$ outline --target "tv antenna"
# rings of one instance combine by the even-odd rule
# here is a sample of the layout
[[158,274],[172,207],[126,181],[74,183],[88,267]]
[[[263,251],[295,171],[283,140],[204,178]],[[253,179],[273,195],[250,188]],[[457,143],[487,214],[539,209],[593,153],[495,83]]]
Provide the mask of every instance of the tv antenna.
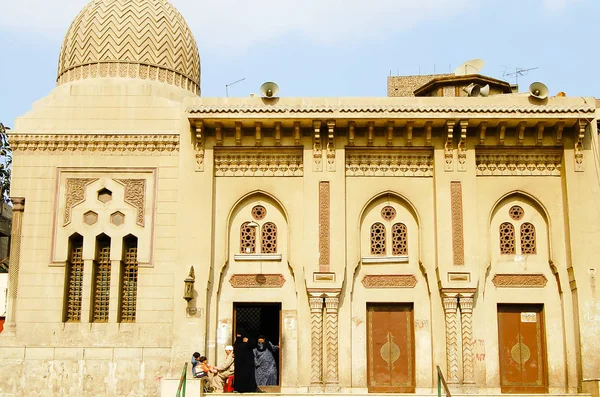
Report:
[[540,67],[525,68],[515,67],[515,71],[509,73],[507,67],[505,67],[505,69],[503,73],[503,77],[507,77],[508,76],[512,78],[513,76],[515,79],[515,84],[519,85],[518,84],[518,79],[520,76],[524,76],[528,74],[530,71],[538,69]]
[[228,97],[228,88],[233,85],[245,80],[247,78],[243,78],[238,80],[237,80],[231,83],[225,85],[226,89],[226,97]]

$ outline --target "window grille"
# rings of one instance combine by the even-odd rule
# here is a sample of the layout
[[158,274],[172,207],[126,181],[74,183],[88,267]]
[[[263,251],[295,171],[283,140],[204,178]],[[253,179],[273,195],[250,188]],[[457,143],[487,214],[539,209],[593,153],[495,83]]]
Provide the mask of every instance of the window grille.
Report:
[[138,275],[137,246],[137,239],[131,239],[135,241],[126,242],[124,245],[125,247],[124,258],[122,265],[122,272],[121,297],[120,304],[121,302],[120,319],[121,322],[135,322],[136,318],[137,286]]
[[267,212],[265,207],[260,205],[258,205],[253,207],[251,212],[254,219],[257,220],[261,220],[265,218]]
[[80,322],[81,320],[82,299],[83,285],[84,262],[82,257],[83,245],[83,240],[82,236],[76,235],[70,238],[69,251],[69,257],[67,265],[67,281],[68,281],[64,320],[66,322]]
[[533,224],[529,223],[523,223],[520,228],[520,232],[521,254],[536,254],[536,241],[535,228]]
[[266,254],[270,254],[277,253],[277,228],[275,224],[271,222],[266,222],[262,227],[262,235],[261,253]]
[[502,255],[508,255],[515,254],[515,234],[514,227],[511,223],[505,222],[500,225],[500,250]]
[[392,255],[408,255],[407,226],[401,223],[397,223],[392,226]]
[[246,222],[241,225],[240,234],[240,252],[244,254],[252,254],[256,253],[256,228],[249,226],[249,222]]
[[97,252],[95,264],[94,291],[93,320],[95,322],[107,322],[109,315],[110,285],[111,272],[110,251],[110,238],[97,238]]
[[392,221],[395,218],[396,214],[396,210],[391,206],[386,206],[382,209],[381,214],[382,218],[388,221]]
[[517,221],[522,219],[524,215],[524,211],[522,207],[518,206],[512,206],[509,210],[509,214],[512,219]]
[[371,251],[371,255],[386,255],[386,232],[385,227],[382,223],[378,223],[374,223],[371,227],[370,233]]

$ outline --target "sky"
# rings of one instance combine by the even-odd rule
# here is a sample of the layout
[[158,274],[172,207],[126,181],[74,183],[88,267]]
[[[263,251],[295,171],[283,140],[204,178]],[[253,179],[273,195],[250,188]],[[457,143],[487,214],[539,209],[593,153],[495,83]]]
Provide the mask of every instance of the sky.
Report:
[[[226,84],[245,78],[229,88],[229,96],[245,96],[257,92],[264,81],[275,81],[280,87],[280,96],[367,97],[387,95],[387,76],[440,73],[451,71],[467,60],[479,58],[486,61],[480,73],[515,83],[515,70],[534,68],[518,78],[520,90],[525,91],[531,82],[540,81],[548,86],[551,96],[562,90],[569,96],[600,96],[600,80],[595,75],[600,56],[597,47],[596,17],[600,14],[600,1],[594,0],[171,0],[189,24],[198,44],[201,58],[201,88],[203,97],[224,97]],[[0,0],[0,121],[12,128],[15,118],[30,110],[35,101],[48,95],[55,86],[58,57],[63,38],[70,23],[88,0]]]

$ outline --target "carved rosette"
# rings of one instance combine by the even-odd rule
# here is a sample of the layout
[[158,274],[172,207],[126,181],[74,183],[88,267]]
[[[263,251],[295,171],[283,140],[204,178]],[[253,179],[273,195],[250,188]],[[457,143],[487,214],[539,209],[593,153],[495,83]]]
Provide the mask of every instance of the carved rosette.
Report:
[[339,299],[336,295],[335,297],[325,297],[326,317],[326,330],[327,360],[326,383],[329,384],[338,384],[338,309]]
[[446,339],[447,371],[448,383],[458,383],[459,379],[458,375],[459,371],[458,358],[458,319],[457,314],[458,298],[454,296],[452,297],[444,297],[443,301],[445,313],[446,333]]
[[346,176],[384,176],[388,177],[405,176],[428,177],[433,176],[433,151],[429,150],[381,150],[373,151],[366,149],[346,150]]
[[70,178],[66,180],[66,194],[64,219],[63,226],[68,225],[71,221],[71,216],[72,208],[80,204],[85,201],[85,189],[87,185],[97,180],[99,178]]
[[417,278],[413,275],[366,275],[362,280],[363,287],[371,289],[374,288],[414,288],[417,283]]
[[492,280],[493,284],[497,287],[513,288],[520,287],[527,287],[540,288],[545,287],[548,281],[544,274],[496,274]]
[[460,299],[461,319],[463,368],[463,383],[475,383],[474,374],[473,334],[472,321],[473,297],[467,297],[461,296]]
[[137,210],[136,223],[140,226],[144,227],[145,223],[145,203],[146,181],[145,179],[117,179],[116,181],[125,186],[125,194],[124,201],[133,207]]
[[318,385],[322,384],[323,346],[322,334],[323,330],[323,305],[324,301],[322,297],[310,297],[309,299],[311,314],[311,384]]
[[524,175],[537,176],[560,176],[562,167],[562,148],[547,148],[543,149],[537,148],[507,149],[500,150],[496,149],[482,149],[476,149],[476,172],[478,176],[520,176]]
[[230,283],[233,288],[281,288],[285,282],[285,277],[281,274],[233,274],[230,279]]
[[302,176],[304,171],[303,166],[303,155],[301,151],[293,151],[278,153],[262,150],[261,151],[235,152],[215,152],[214,162],[215,164],[215,175],[223,177],[246,176],[270,176],[274,177],[279,176]]
[[88,152],[88,154],[109,155],[145,155],[156,152],[167,154],[179,152],[179,135],[174,134],[146,135],[88,134],[58,135],[60,134],[44,135],[22,134],[10,134],[9,138],[12,150],[22,154],[61,154],[67,152]]

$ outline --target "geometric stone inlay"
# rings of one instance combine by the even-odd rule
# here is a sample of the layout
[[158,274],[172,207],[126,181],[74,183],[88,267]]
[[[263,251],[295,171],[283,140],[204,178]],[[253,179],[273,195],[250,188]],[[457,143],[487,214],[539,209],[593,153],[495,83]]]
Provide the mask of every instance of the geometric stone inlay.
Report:
[[285,277],[281,274],[233,274],[230,279],[230,283],[233,288],[281,288],[285,282]]
[[537,288],[545,286],[547,282],[547,278],[542,274],[496,274],[492,280],[493,284],[497,287],[505,287],[509,288],[520,287],[532,287]]
[[122,225],[124,223],[124,219],[125,215],[122,212],[118,211],[110,215],[110,222],[115,225],[118,226]]
[[362,283],[365,288],[413,288],[417,284],[417,280],[414,275],[367,275],[362,279]]
[[98,214],[93,211],[89,211],[85,213],[84,213],[83,217],[84,219],[84,223],[91,225],[95,224],[98,220]]

